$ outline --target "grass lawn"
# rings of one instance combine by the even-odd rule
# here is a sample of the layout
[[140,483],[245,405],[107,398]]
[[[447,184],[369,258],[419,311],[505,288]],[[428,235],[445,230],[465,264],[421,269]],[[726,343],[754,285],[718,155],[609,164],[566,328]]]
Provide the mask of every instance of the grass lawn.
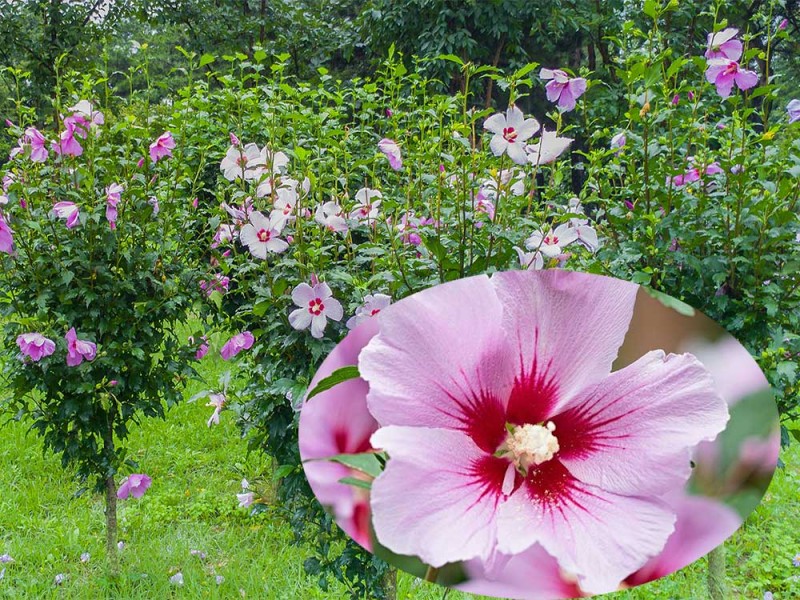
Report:
[[[1,566],[6,572],[0,582],[0,598],[254,598],[285,599],[346,598],[343,587],[334,585],[324,593],[302,571],[305,549],[292,546],[290,530],[277,513],[268,512],[253,518],[236,504],[241,479],[269,473],[269,462],[261,456],[248,456],[231,414],[223,412],[220,426],[209,429],[205,424],[213,409],[201,401],[181,405],[170,412],[166,421],[151,420],[131,436],[129,448],[154,484],[141,500],[120,501],[120,538],[126,542],[121,555],[122,582],[113,589],[104,576],[103,502],[100,496],[72,497],[77,485],[52,454],[43,455],[40,440],[19,422],[0,427],[0,555],[8,553],[15,561]],[[788,467],[777,474],[763,503],[728,544],[730,598],[761,599],[768,589],[779,600],[800,597],[800,567],[792,566],[792,559],[800,550],[800,447],[796,445],[782,455]],[[676,574],[638,589],[607,596],[614,599],[705,598],[705,560]],[[398,582],[398,598],[441,599],[444,590],[402,574]],[[203,362],[209,380],[214,381],[228,365],[210,354]],[[181,571],[185,584],[180,587],[170,583],[170,577]],[[471,595],[449,592],[448,600],[472,599]],[[187,398],[206,386],[198,383],[187,390]],[[57,574],[66,575],[59,587],[54,582]],[[81,562],[81,554],[89,552],[90,560]],[[205,557],[190,554],[192,550],[203,552]],[[216,575],[225,577],[218,585]]]

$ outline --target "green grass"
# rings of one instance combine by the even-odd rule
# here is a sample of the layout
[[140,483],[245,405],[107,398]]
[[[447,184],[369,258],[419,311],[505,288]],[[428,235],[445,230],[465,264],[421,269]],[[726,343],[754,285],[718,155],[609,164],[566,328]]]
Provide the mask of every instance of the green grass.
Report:
[[[41,441],[20,422],[0,428],[0,554],[7,553],[14,558],[0,583],[0,597],[17,598],[251,598],[286,599],[346,598],[345,590],[336,583],[325,593],[303,573],[302,564],[309,552],[292,544],[290,530],[277,513],[269,512],[253,517],[235,501],[242,477],[269,476],[269,462],[263,456],[248,455],[230,413],[223,413],[220,427],[206,428],[206,421],[212,411],[203,400],[173,408],[165,421],[151,420],[132,433],[128,447],[143,471],[153,477],[153,485],[142,499],[120,501],[120,536],[127,544],[121,554],[121,582],[113,588],[105,578],[103,498],[90,494],[73,498],[77,484],[55,456],[42,453]],[[800,497],[800,448],[796,445],[782,455],[788,467],[777,474],[763,503],[727,545],[730,598],[760,599],[770,589],[778,600],[800,597],[800,584],[792,579],[800,570],[792,566],[792,557],[800,551]],[[608,596],[614,599],[706,598],[704,559],[677,574],[640,588]],[[402,574],[398,580],[398,598],[442,599],[443,590]],[[214,381],[228,365],[210,355],[203,363],[209,380]],[[169,577],[181,570],[186,584],[180,588],[170,584]],[[473,596],[450,591],[448,600],[462,600]],[[197,383],[187,390],[186,398],[207,386]],[[57,573],[67,575],[61,587],[53,584]],[[190,555],[191,549],[205,552],[206,559]],[[92,556],[87,564],[79,560],[85,551]],[[224,583],[217,585],[215,575],[224,576]]]

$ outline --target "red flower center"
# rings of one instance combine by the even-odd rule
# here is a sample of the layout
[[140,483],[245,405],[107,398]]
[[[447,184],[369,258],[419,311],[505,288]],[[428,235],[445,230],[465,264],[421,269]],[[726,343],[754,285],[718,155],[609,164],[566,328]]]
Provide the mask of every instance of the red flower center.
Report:
[[317,316],[321,314],[324,311],[325,307],[321,299],[319,298],[315,298],[309,302],[308,310],[312,315]]
[[373,309],[370,314],[370,316],[373,316],[379,313],[380,311],[380,309]]
[[260,229],[257,234],[257,236],[260,242],[267,242],[270,240],[271,236],[271,232],[265,229]]
[[504,139],[510,143],[514,143],[517,137],[517,133],[513,127],[507,127],[503,129],[503,135]]
[[731,61],[726,68],[723,74],[725,75],[729,75],[737,73],[739,65],[736,61]]

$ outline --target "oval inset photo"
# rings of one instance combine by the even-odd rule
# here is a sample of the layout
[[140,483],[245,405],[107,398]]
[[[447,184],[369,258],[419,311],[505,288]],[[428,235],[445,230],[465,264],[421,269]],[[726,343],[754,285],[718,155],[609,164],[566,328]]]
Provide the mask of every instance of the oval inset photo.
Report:
[[554,270],[506,272],[454,281],[415,294],[388,307],[359,325],[331,352],[312,381],[301,412],[299,440],[305,473],[318,499],[355,541],[395,566],[427,580],[477,594],[524,599],[585,597],[632,587],[669,574],[697,560],[731,536],[763,496],[776,467],[780,443],[778,412],[765,378],[747,351],[713,321],[677,300],[618,279]]

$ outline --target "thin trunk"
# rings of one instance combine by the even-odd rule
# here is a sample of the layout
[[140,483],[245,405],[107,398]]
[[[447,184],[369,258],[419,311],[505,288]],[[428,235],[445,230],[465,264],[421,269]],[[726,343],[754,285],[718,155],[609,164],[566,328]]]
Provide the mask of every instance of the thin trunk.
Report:
[[106,479],[106,507],[105,511],[106,519],[106,534],[107,552],[109,573],[112,578],[117,578],[119,575],[119,567],[117,537],[117,491],[114,477],[110,477]]
[[708,568],[707,583],[710,600],[725,600],[727,594],[725,576],[725,549],[724,544],[711,551],[708,555]]
[[117,538],[118,534],[117,519],[117,491],[113,467],[115,455],[114,431],[115,411],[113,406],[107,417],[107,425],[103,441],[103,450],[106,462],[105,496],[106,506],[105,510],[106,524],[107,562],[109,575],[113,580],[119,577],[119,567]]
[[397,570],[390,567],[384,576],[382,582],[382,587],[385,594],[385,600],[396,600],[397,596]]
[[266,35],[266,14],[267,0],[261,0],[260,9],[260,19],[259,42],[262,47],[263,47],[265,43]]

